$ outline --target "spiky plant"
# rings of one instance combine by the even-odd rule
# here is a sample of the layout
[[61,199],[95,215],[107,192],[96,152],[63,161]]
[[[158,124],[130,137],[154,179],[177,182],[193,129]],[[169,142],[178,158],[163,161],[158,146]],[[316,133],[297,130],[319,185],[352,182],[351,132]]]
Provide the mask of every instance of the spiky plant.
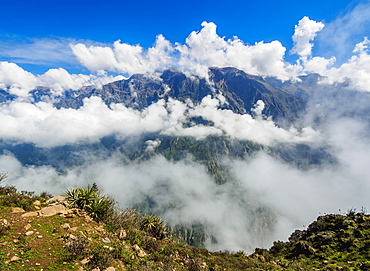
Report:
[[92,204],[98,197],[98,191],[92,186],[88,185],[86,189],[80,188],[79,197],[78,196],[77,206],[82,209],[86,209],[86,207]]
[[147,232],[157,239],[164,239],[165,235],[166,225],[165,223],[160,216],[154,215],[144,215],[142,221],[141,225],[141,229]]
[[86,206],[86,211],[96,220],[103,220],[107,217],[113,213],[114,201],[114,200],[106,196],[100,196],[102,197],[97,197],[87,205]]
[[65,191],[64,194],[67,198],[68,201],[72,207],[79,207],[78,204],[80,200],[80,198],[81,188],[73,188]]

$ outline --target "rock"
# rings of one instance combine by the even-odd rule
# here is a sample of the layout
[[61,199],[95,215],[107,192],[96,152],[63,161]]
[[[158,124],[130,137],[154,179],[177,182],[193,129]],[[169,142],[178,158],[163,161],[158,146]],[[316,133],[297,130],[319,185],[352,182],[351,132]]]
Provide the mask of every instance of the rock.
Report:
[[58,204],[60,205],[49,206],[41,209],[40,214],[40,216],[49,217],[47,216],[52,216],[58,214],[68,214],[69,212],[69,211],[64,205]]
[[66,223],[60,226],[65,229],[70,228],[71,228],[70,224]]
[[26,211],[22,208],[18,207],[12,207],[11,212],[14,213],[22,213]]
[[90,262],[90,261],[93,256],[90,256],[80,261],[81,263],[81,264],[85,265]]
[[0,226],[5,229],[11,228],[10,227],[10,223],[5,219],[0,219]]
[[79,227],[73,227],[69,229],[69,231],[74,232],[76,232],[78,228]]
[[138,257],[142,258],[147,256],[149,254],[146,253],[142,250],[140,250],[137,255],[138,255]]
[[105,238],[101,241],[103,241],[103,243],[111,243],[111,242],[109,238]]
[[133,244],[133,249],[139,253],[137,254],[139,258],[140,257],[141,258],[147,256],[148,254],[143,251],[136,243],[134,246]]
[[24,234],[27,236],[32,235],[34,232],[35,231],[29,231]]
[[20,260],[21,258],[17,256],[13,256],[10,260],[6,260],[5,263],[6,264],[10,263],[11,262]]
[[31,227],[31,224],[28,224],[24,226],[24,228],[27,232]]
[[67,198],[63,196],[58,195],[54,195],[56,196],[52,196],[54,197],[49,199],[45,202],[48,204],[55,202],[66,202],[67,200]]
[[117,270],[113,267],[109,267],[103,270],[104,271],[113,271]]
[[67,238],[70,240],[76,240],[79,239],[75,236],[71,234],[69,234]]
[[90,271],[100,271],[100,269],[99,268],[95,268]]
[[123,229],[120,229],[118,236],[118,237],[120,240],[124,240],[127,236],[127,232]]
[[39,213],[37,212],[28,212],[21,215],[23,217],[34,217],[39,215]]
[[38,206],[42,205],[40,204],[42,203],[38,200],[37,200],[33,202],[33,205]]

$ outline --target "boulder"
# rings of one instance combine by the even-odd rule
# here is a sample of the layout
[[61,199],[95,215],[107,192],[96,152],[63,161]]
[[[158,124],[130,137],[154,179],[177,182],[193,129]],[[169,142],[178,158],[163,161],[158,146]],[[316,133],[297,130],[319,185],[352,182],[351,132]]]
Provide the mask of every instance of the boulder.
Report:
[[21,215],[23,217],[33,217],[38,216],[39,213],[37,212],[28,212]]
[[12,207],[11,212],[14,213],[22,213],[26,211],[22,208],[18,207]]
[[40,210],[40,216],[49,217],[47,216],[52,216],[58,214],[68,214],[69,212],[69,210],[63,205],[59,204],[57,205],[56,205],[45,207]]
[[67,198],[63,196],[57,195],[54,196],[46,201],[47,204],[55,202],[66,202],[67,200]]

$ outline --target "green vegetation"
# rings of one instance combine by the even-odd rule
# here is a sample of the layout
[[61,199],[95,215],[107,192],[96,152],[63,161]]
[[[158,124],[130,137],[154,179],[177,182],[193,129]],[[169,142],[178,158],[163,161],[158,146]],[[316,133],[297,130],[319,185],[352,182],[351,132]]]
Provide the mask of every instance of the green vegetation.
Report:
[[[203,248],[186,245],[178,241],[178,237],[168,229],[161,217],[154,215],[144,215],[133,209],[119,210],[111,198],[100,194],[96,184],[85,188],[73,188],[66,191],[67,201],[53,204],[69,206],[67,214],[26,216],[51,205],[46,199],[52,196],[44,191],[39,197],[30,192],[18,193],[14,187],[0,187],[0,270],[91,270],[95,268],[102,270],[111,266],[118,270],[370,270],[370,216],[363,211],[358,213],[351,209],[346,215],[336,214],[321,216],[304,231],[296,230],[287,242],[276,241],[270,249],[258,249],[249,257],[242,251],[231,253],[227,251],[219,252],[211,252]],[[34,212],[13,212],[11,207],[27,206]],[[29,198],[29,204],[20,203]]]
[[288,242],[274,242],[274,245],[268,250],[260,249],[256,249],[254,256],[263,258],[269,261],[279,262],[286,266],[293,266],[301,268],[306,268],[308,267],[319,270],[370,270],[370,216],[362,212],[356,213],[355,210],[350,210],[346,215],[336,214],[325,215],[320,217],[305,230],[301,231],[297,230],[291,235]]
[[98,189],[97,185],[94,183],[92,186],[88,185],[86,189],[82,188],[73,188],[64,192],[68,200],[72,207],[79,208],[85,211],[90,215],[96,220],[105,221],[113,212],[114,200],[104,195],[100,195]]

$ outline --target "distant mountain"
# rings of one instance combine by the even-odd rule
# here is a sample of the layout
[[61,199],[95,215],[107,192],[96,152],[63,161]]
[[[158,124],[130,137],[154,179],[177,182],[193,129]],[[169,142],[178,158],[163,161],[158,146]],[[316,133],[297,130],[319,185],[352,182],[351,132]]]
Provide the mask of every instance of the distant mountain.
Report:
[[[104,85],[101,89],[93,88],[86,88],[76,91],[66,91],[64,95],[55,105],[58,107],[66,107],[77,108],[82,106],[82,100],[87,97],[98,96],[108,105],[112,103],[122,103],[126,106],[136,109],[141,110],[156,102],[161,99],[173,98],[182,101],[189,99],[196,103],[201,101],[205,96],[210,95],[222,94],[226,98],[226,102],[221,108],[230,109],[236,113],[243,114],[247,113],[252,114],[252,109],[258,100],[262,100],[265,104],[265,108],[263,112],[266,116],[271,116],[273,120],[278,121],[284,118],[290,123],[296,119],[301,111],[305,109],[305,99],[292,93],[273,87],[261,77],[249,75],[242,71],[235,68],[209,68],[209,81],[203,78],[196,76],[189,76],[182,72],[174,68],[170,68],[162,72],[158,72],[149,75],[139,74],[135,74],[128,79],[114,82]],[[41,93],[33,93],[39,95],[45,95],[45,92]]]

